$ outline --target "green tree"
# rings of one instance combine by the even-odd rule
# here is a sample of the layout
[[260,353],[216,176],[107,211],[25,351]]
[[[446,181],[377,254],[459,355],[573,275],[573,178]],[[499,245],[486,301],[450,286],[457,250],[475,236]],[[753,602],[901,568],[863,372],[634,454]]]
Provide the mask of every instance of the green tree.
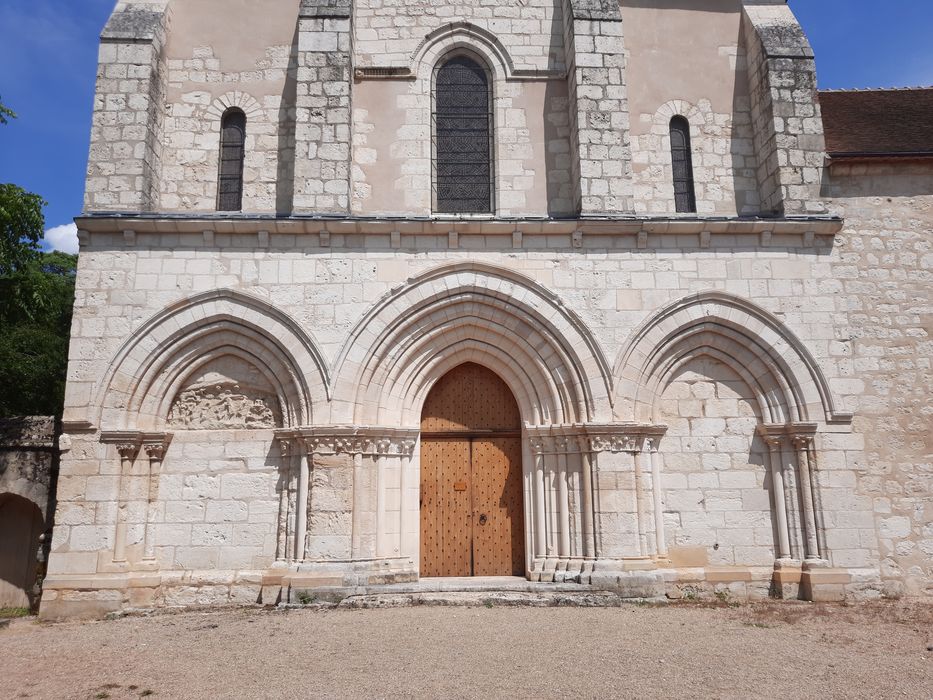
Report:
[[27,415],[62,415],[69,339],[72,314],[77,256],[54,252],[43,253],[11,275],[0,278],[0,417]]
[[[39,253],[39,242],[44,234],[44,218],[42,210],[46,203],[41,197],[12,184],[0,184],[0,275],[7,275],[34,258]],[[8,124],[8,119],[16,118],[16,114],[0,102],[0,125]]]
[[39,252],[39,242],[44,234],[44,222],[43,207],[47,204],[40,196],[29,192],[15,185],[7,183],[0,183],[0,275],[8,275],[36,258]]
[[0,124],[7,124],[9,119],[17,116],[13,111],[6,107],[0,101]]
[[[60,415],[62,411],[77,257],[57,252],[41,254],[39,246],[44,230],[43,199],[15,185],[0,183],[0,417],[23,415]],[[17,115],[0,103],[0,125]]]

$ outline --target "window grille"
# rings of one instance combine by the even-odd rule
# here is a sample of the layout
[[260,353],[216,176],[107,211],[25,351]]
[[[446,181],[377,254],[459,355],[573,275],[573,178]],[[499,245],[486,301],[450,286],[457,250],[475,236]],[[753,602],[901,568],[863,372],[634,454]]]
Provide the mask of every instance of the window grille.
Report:
[[670,136],[672,155],[674,191],[675,197],[676,213],[696,213],[696,203],[691,150],[689,122],[684,117],[678,116],[672,119],[670,123]]
[[217,207],[218,211],[234,212],[242,210],[243,176],[243,171],[245,148],[246,122],[246,115],[239,109],[231,108],[223,114],[221,126],[221,139],[219,173],[218,200]]
[[437,71],[434,102],[435,158],[434,166],[436,211],[443,213],[491,213],[493,205],[493,179],[491,134],[492,117],[489,84],[486,71],[470,58],[460,55],[450,59]]

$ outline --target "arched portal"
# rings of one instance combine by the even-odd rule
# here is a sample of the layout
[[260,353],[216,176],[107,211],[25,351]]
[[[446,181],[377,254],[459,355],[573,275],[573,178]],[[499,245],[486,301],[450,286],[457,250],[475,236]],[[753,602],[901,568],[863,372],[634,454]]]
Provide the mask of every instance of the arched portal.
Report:
[[38,565],[37,558],[41,535],[44,529],[44,520],[38,507],[33,503],[19,496],[8,494],[0,494],[0,608],[32,608]]
[[454,368],[437,382],[428,395],[422,412],[420,533],[421,537],[421,576],[521,576],[525,574],[525,560],[521,418],[516,399],[504,381],[489,369],[473,363],[465,363]]

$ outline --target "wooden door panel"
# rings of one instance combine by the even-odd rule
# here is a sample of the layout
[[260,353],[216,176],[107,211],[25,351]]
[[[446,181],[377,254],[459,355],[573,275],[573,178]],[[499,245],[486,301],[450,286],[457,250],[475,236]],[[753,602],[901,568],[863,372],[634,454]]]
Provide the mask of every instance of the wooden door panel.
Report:
[[510,437],[498,438],[474,438],[472,454],[473,492],[473,538],[474,576],[491,576],[524,575],[524,535],[521,458],[521,442],[519,438]]
[[523,575],[525,566],[522,479],[521,440],[516,436],[521,430],[520,412],[514,397],[505,382],[489,369],[473,363],[466,363],[453,369],[436,383],[426,399],[422,413],[421,482],[421,576]]
[[472,540],[471,523],[470,444],[468,439],[425,439],[421,443],[421,577],[450,576],[469,576],[471,571],[471,550]]
[[443,521],[444,539],[444,572],[441,576],[470,576],[472,567],[472,496],[470,466],[470,441],[462,439],[449,439],[441,442],[446,443],[444,454],[442,487],[445,493],[445,505]]

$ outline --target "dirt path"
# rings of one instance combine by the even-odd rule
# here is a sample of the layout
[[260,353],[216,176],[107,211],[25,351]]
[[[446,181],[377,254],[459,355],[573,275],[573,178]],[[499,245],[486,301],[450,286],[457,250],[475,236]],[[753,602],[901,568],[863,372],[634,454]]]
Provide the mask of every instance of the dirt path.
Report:
[[881,604],[852,607],[781,603],[736,608],[683,606],[600,609],[560,608],[457,608],[423,607],[375,610],[243,610],[134,617],[96,623],[47,625],[18,619],[0,633],[0,698],[91,698],[494,697],[673,697],[745,698],[754,696],[933,699],[933,605]]

